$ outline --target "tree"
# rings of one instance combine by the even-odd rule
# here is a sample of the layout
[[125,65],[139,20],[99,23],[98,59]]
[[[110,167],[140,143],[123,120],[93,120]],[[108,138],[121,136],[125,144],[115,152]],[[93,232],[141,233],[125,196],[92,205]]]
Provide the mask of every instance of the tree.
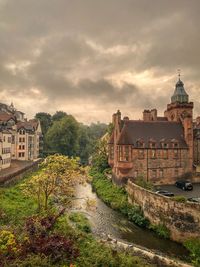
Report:
[[73,116],[69,115],[67,115],[60,120],[58,121],[54,121],[53,125],[50,127],[46,135],[46,140],[49,150],[65,155],[72,156],[76,156],[78,151],[78,145],[79,129],[79,125],[78,123]]
[[88,159],[91,153],[90,141],[91,141],[88,135],[89,127],[85,125],[81,124],[79,124],[79,143],[78,156],[80,157],[81,161],[82,164],[87,165],[88,163]]
[[95,151],[92,156],[92,162],[93,168],[97,170],[98,172],[102,172],[106,169],[109,168],[108,161],[107,145],[107,141],[105,140],[99,140],[96,145],[95,147]]
[[56,154],[48,157],[41,163],[41,170],[38,174],[34,176],[29,180],[25,182],[22,186],[24,193],[30,196],[34,197],[37,202],[39,211],[42,209],[48,210],[49,203],[49,199],[53,197],[65,203],[69,202],[69,200],[73,197],[74,191],[74,186],[78,183],[83,181],[84,174],[84,170],[79,165],[78,159],[73,158],[71,159],[66,156]]
[[52,122],[51,115],[48,113],[42,112],[40,112],[35,115],[36,120],[37,118],[40,122],[43,135],[45,135],[52,124]]
[[56,111],[56,112],[52,117],[52,121],[58,121],[62,119],[63,117],[67,116],[67,113],[62,111]]

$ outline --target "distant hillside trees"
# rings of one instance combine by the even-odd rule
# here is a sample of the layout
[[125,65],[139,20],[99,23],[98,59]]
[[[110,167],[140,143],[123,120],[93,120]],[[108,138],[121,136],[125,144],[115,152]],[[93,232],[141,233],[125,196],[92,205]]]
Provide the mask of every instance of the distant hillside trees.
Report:
[[97,141],[105,134],[108,126],[106,124],[98,122],[92,124],[88,126],[78,122],[73,116],[66,113],[62,111],[58,111],[51,116],[50,114],[42,112],[41,113],[37,113],[35,117],[40,120],[43,134],[44,147],[43,156],[46,156],[50,154],[58,153],[72,157],[72,156],[76,156],[80,157],[82,164],[88,164],[88,160],[90,156],[93,152]]

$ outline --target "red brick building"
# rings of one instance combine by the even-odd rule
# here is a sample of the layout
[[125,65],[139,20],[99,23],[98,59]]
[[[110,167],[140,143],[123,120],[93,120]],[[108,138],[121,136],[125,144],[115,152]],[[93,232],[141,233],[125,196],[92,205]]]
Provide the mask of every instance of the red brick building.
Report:
[[113,115],[113,121],[114,129],[109,144],[109,163],[112,168],[113,180],[117,183],[121,184],[126,182],[128,178],[135,179],[141,176],[147,180],[159,184],[173,183],[178,178],[188,173],[192,173],[193,165],[193,103],[189,101],[189,97],[185,91],[183,82],[179,78],[175,88],[174,94],[171,98],[171,103],[168,105],[163,117],[157,116],[157,109],[143,111],[143,120],[131,120],[127,117],[121,118],[121,112],[119,111]]

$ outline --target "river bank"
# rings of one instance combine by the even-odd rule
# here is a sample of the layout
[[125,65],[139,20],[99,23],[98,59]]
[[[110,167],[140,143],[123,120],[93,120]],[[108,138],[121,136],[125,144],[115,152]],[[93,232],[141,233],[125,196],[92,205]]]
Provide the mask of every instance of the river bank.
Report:
[[37,207],[35,199],[24,194],[23,188],[22,184],[31,179],[36,173],[32,173],[14,184],[1,187],[0,192],[0,266],[11,267],[23,267],[27,266],[34,267],[68,266],[85,267],[96,266],[127,267],[156,267],[140,256],[138,257],[127,252],[117,251],[112,247],[97,240],[94,235],[90,230],[87,220],[83,218],[75,220],[75,227],[71,227],[71,218],[68,212],[59,214],[58,206],[52,205],[52,209],[47,212],[38,213]]
[[[115,213],[113,220],[110,220],[110,216],[108,214],[108,218],[105,219],[105,215],[103,220],[109,220],[108,225],[114,225],[118,224],[118,232],[114,229],[110,229],[112,227],[105,228],[103,229],[108,229],[114,234],[114,237],[130,242],[134,243],[140,246],[145,247],[152,250],[156,250],[164,253],[171,257],[178,258],[188,262],[189,257],[189,253],[186,248],[179,244],[168,239],[164,239],[159,237],[156,233],[147,229],[139,227],[136,225],[130,222],[128,217],[123,214],[116,211],[116,210],[120,211],[120,209],[125,207],[124,203],[126,200],[123,194],[123,190],[122,192],[117,186],[114,191],[114,196],[113,193],[113,187],[111,190],[112,184],[110,181],[106,181],[106,186],[102,187],[102,181],[94,184],[94,179],[92,183],[97,195],[109,206],[107,206],[103,203],[99,204],[99,200],[96,200],[101,210],[101,206],[104,204],[106,206],[102,209],[108,209],[108,213],[113,215]],[[118,217],[122,220],[117,219]],[[125,228],[128,227],[128,229]]]

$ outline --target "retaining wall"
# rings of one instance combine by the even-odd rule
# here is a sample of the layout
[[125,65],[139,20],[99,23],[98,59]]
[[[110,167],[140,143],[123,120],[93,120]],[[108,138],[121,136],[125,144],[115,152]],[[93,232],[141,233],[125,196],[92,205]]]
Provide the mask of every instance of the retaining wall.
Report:
[[129,180],[127,184],[127,190],[129,198],[129,202],[133,204],[138,204],[142,209],[144,213],[144,216],[148,218],[152,224],[165,224],[170,231],[171,239],[178,242],[182,242],[190,238],[199,237],[200,239],[200,204],[196,203],[189,202],[183,203],[175,201],[171,198],[160,195],[153,192],[145,189],[135,184]]
[[0,175],[0,185],[7,184],[13,181],[20,179],[26,174],[33,171],[36,171],[38,168],[39,163],[43,160],[41,159],[39,159],[33,162],[30,162],[30,165],[24,167],[19,170],[13,172],[8,174],[9,175]]

